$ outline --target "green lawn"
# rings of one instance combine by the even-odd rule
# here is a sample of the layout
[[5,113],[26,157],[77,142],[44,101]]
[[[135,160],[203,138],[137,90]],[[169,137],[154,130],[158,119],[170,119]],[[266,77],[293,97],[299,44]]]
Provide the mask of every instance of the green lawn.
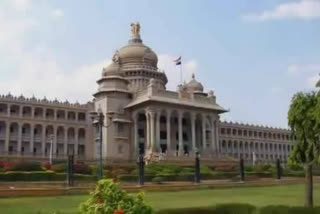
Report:
[[[268,205],[289,205],[296,206],[303,205],[304,195],[304,185],[289,185],[285,186],[257,187],[244,187],[221,189],[213,189],[171,192],[152,192],[146,193],[146,200],[157,210],[169,208],[192,207],[208,206],[223,203],[249,203],[258,207]],[[80,202],[84,201],[89,196],[83,195],[79,195],[75,196],[42,197],[16,198],[12,198],[0,199],[0,214],[35,214],[39,213],[44,214],[53,214],[54,211],[59,211],[64,214],[77,213],[77,208]],[[315,204],[318,205],[319,199],[319,191],[320,187],[318,184],[315,189]]]

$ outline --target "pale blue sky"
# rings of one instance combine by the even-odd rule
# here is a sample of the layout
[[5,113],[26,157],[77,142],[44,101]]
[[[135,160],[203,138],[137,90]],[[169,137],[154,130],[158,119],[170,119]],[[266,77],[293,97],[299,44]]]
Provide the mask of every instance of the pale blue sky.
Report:
[[90,100],[96,88],[95,80],[99,78],[102,67],[107,65],[114,51],[127,43],[130,32],[129,25],[131,21],[139,21],[141,25],[141,34],[145,44],[151,47],[159,56],[159,67],[164,68],[172,83],[168,88],[172,89],[179,77],[178,70],[170,62],[175,57],[181,55],[185,64],[184,78],[188,81],[191,73],[195,72],[197,80],[201,81],[207,90],[214,89],[219,103],[231,111],[222,117],[229,120],[283,127],[287,126],[287,112],[291,97],[298,90],[311,90],[320,70],[320,0],[209,0],[193,1],[189,0],[135,1],[129,0],[107,1],[97,0],[93,1],[83,0],[72,1],[26,0],[5,0],[0,2],[0,94],[11,92],[16,95],[32,96],[65,99],[84,102]]

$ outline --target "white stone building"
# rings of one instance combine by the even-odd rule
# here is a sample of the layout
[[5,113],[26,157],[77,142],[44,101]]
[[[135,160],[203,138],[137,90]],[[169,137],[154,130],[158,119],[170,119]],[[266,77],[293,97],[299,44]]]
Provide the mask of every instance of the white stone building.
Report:
[[177,91],[166,91],[167,78],[165,73],[159,70],[157,66],[158,60],[157,56],[148,46],[144,45],[140,37],[140,24],[131,24],[132,35],[127,45],[116,51],[111,64],[103,69],[101,78],[97,81],[98,89],[94,94],[93,102],[89,102],[85,105],[65,103],[61,103],[57,101],[39,100],[35,98],[14,97],[10,95],[0,96],[0,155],[6,156],[47,158],[52,144],[55,158],[64,157],[68,154],[75,154],[78,158],[91,159],[97,158],[99,151],[99,146],[95,141],[91,119],[89,115],[90,111],[100,111],[105,115],[103,133],[103,144],[102,153],[104,159],[134,161],[139,154],[151,155],[156,154],[167,160],[185,160],[193,158],[196,151],[200,152],[202,158],[213,159],[222,157],[243,158],[249,161],[254,158],[258,160],[269,161],[279,158],[285,160],[292,146],[292,141],[289,137],[289,130],[253,126],[231,123],[220,122],[219,114],[228,112],[217,104],[215,95],[213,91],[205,92],[202,84],[196,81],[194,74],[191,81],[177,87]]

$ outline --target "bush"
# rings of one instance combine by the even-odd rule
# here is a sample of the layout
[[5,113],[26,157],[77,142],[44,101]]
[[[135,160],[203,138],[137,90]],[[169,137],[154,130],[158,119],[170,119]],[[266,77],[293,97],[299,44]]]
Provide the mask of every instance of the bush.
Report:
[[156,213],[158,214],[251,214],[255,213],[256,208],[254,206],[246,204],[222,204],[214,207],[208,207],[192,208],[174,209],[162,210],[159,212]]
[[254,213],[256,209],[254,206],[247,204],[221,204],[216,206],[215,214],[252,214]]
[[65,173],[67,170],[67,165],[65,163],[61,163],[59,164],[55,164],[51,166],[51,170],[58,173]]
[[245,165],[244,168],[245,172],[252,172],[253,170],[253,166],[251,165]]
[[238,165],[234,163],[235,164],[229,163],[225,163],[227,164],[221,164],[214,167],[214,170],[217,171],[221,171],[225,172],[236,171],[238,166]]
[[154,177],[153,179],[152,177],[152,182],[156,184],[162,184],[164,180],[164,178],[162,177]]
[[100,213],[109,214],[120,213],[120,209],[123,213],[140,214],[152,214],[153,212],[151,207],[147,205],[144,201],[143,195],[140,192],[137,196],[129,195],[124,191],[117,185],[112,182],[111,180],[107,180],[103,179],[98,182],[96,186],[95,191],[90,194],[90,198],[85,202],[80,204],[80,213],[85,214],[95,214]]
[[6,168],[5,166],[5,171],[44,171],[39,162],[13,162],[9,163],[8,161]]
[[268,206],[264,207],[259,210],[259,214],[303,214],[315,214],[319,213],[320,209],[319,208],[315,208],[297,207],[291,207],[285,206],[279,205],[281,206]]
[[[65,181],[66,179],[66,173],[56,173],[52,171],[36,171],[30,172],[16,171],[10,171],[6,172],[0,173],[0,181],[4,181],[8,182],[15,181]],[[73,176],[76,181],[89,181],[94,180],[92,181],[98,180],[96,176],[89,175],[75,174]]]
[[46,170],[51,170],[51,164],[48,162],[44,162],[42,165],[42,167]]
[[82,174],[86,174],[91,175],[92,173],[92,168],[88,167],[90,166],[83,163],[76,163],[78,164],[74,164],[73,167],[73,172],[75,173]]
[[155,214],[215,214],[215,207],[202,207],[198,208],[188,208],[172,209],[168,209],[159,211]]

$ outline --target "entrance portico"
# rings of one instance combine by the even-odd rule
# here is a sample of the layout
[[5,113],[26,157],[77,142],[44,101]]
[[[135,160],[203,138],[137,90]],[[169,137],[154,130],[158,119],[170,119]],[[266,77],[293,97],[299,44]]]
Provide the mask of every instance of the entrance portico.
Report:
[[194,156],[195,151],[199,151],[203,155],[216,155],[218,152],[218,147],[216,139],[216,122],[218,119],[217,113],[194,110],[189,110],[178,108],[167,108],[163,109],[154,107],[147,107],[143,109],[135,110],[133,114],[134,145],[136,154],[162,153],[168,156]]

